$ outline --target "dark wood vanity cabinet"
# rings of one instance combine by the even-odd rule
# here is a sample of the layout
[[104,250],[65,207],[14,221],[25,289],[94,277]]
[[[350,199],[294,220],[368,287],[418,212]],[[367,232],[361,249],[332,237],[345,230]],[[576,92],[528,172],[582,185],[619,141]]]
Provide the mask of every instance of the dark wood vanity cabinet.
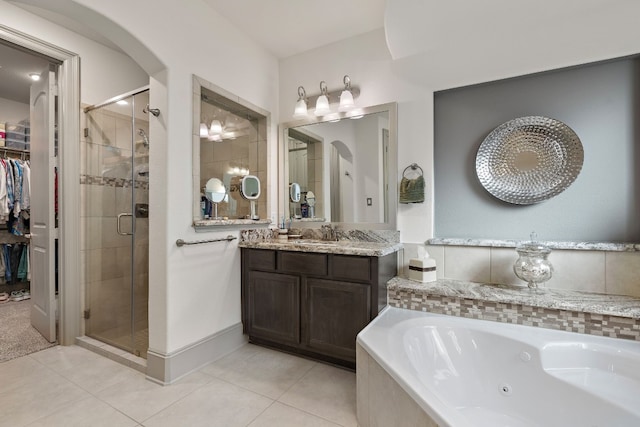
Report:
[[244,332],[249,335],[250,341],[298,353],[350,367],[355,367],[355,336],[386,306],[386,282],[396,275],[397,261],[395,253],[380,257],[375,257],[242,248],[242,315]]

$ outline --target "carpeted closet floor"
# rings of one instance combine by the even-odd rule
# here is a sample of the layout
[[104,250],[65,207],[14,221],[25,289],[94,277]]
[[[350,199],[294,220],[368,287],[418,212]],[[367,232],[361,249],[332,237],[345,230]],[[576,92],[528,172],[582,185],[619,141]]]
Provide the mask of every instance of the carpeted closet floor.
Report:
[[31,326],[30,319],[30,309],[32,304],[32,300],[16,301],[0,303],[0,363],[44,349],[55,345],[55,343],[49,343],[36,329]]

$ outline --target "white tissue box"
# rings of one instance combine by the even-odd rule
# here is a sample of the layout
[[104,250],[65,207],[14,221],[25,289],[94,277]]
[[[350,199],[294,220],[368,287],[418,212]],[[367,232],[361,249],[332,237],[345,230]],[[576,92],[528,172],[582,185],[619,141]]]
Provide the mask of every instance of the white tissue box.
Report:
[[409,260],[409,279],[412,280],[425,283],[431,282],[435,282],[437,280],[436,275],[436,264],[434,259],[430,258],[414,258]]

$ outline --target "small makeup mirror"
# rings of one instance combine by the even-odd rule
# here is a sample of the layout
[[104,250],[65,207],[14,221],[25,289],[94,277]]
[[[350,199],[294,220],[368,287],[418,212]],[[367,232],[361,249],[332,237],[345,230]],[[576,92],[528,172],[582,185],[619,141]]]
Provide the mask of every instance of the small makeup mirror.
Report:
[[224,201],[227,195],[226,188],[224,184],[220,179],[216,178],[212,178],[207,181],[205,188],[205,196],[213,205],[213,215],[212,219],[219,219],[218,214],[218,203]]
[[226,195],[226,188],[224,184],[220,179],[216,178],[212,178],[207,181],[205,189],[205,195],[210,201],[214,203],[218,203],[223,201]]
[[290,200],[291,202],[296,203],[300,202],[301,193],[301,189],[299,184],[295,182],[290,184]]
[[259,220],[256,210],[256,201],[260,195],[260,182],[257,176],[251,175],[247,175],[242,179],[240,188],[242,197],[250,201],[250,219],[255,220]]
[[260,195],[260,181],[256,176],[252,175],[247,175],[242,179],[241,186],[241,194],[245,199],[250,200],[257,200]]

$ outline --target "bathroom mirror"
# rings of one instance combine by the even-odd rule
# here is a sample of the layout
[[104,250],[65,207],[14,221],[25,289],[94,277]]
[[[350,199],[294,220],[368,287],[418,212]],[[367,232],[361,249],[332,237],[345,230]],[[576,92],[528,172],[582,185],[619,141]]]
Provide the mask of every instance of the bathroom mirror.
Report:
[[298,183],[294,182],[290,184],[290,194],[289,192],[290,201],[294,203],[300,202],[300,186]]
[[205,195],[210,201],[214,203],[218,203],[223,202],[227,194],[226,189],[223,183],[220,179],[216,178],[212,178],[207,181],[205,189]]
[[248,200],[256,200],[259,198],[261,190],[260,189],[260,182],[257,177],[252,175],[248,175],[243,178],[241,182],[241,193],[244,198]]
[[[280,151],[283,167],[280,171],[279,181],[283,190],[281,198],[282,215],[293,220],[339,223],[346,226],[350,224],[359,227],[366,223],[370,228],[396,229],[397,190],[397,103],[390,103],[358,109],[357,114],[335,113],[319,118],[309,118],[282,124],[280,128]],[[300,184],[300,202],[293,202],[290,195],[292,183]],[[314,209],[310,209],[306,196],[309,191],[315,196]]]

